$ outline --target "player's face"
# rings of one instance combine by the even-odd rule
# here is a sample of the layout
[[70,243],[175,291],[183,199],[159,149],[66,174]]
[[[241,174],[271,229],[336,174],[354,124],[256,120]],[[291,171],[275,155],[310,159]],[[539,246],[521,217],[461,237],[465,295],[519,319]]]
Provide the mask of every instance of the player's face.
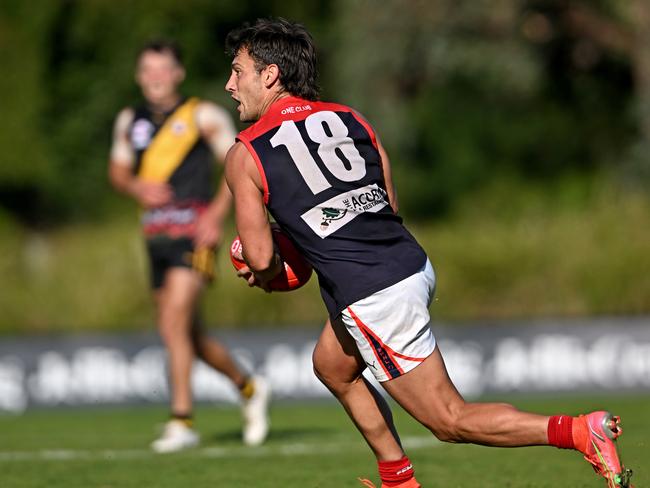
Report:
[[257,120],[261,117],[263,108],[266,89],[262,80],[262,74],[256,69],[254,60],[250,56],[247,50],[241,49],[235,57],[231,65],[231,75],[225,87],[226,91],[230,93],[231,97],[239,103],[237,108],[240,120],[244,122],[252,122]]
[[151,103],[155,104],[164,103],[177,96],[177,87],[183,81],[185,73],[183,69],[169,52],[144,51],[138,61],[136,73],[136,80],[142,91],[144,97]]

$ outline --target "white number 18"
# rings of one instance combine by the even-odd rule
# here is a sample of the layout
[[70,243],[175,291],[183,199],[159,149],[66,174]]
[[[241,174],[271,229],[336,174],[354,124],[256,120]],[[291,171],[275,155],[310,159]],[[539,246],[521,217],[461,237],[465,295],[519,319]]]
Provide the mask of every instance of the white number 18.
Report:
[[[353,141],[348,135],[348,128],[336,113],[329,111],[321,111],[308,116],[305,120],[305,127],[308,135],[313,142],[318,143],[318,154],[326,167],[337,179],[348,182],[358,181],[366,175],[366,163],[355,146]],[[270,140],[272,147],[285,146],[298,170],[311,191],[316,194],[331,187],[309,150],[294,121],[283,121],[277,133]],[[347,159],[347,163],[338,156],[337,149]],[[327,127],[331,135],[326,132],[325,127]]]

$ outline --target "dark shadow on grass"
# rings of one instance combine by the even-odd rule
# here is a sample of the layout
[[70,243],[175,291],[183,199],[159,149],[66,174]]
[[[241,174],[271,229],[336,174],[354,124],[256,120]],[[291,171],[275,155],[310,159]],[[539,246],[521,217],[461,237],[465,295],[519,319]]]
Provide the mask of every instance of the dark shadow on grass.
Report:
[[[272,428],[266,441],[287,441],[304,440],[310,438],[315,438],[321,440],[334,435],[340,432],[339,430],[325,427],[310,427],[306,428]],[[210,437],[210,441],[214,442],[218,444],[223,443],[241,442],[242,436],[241,430],[237,429],[222,431],[216,433]]]

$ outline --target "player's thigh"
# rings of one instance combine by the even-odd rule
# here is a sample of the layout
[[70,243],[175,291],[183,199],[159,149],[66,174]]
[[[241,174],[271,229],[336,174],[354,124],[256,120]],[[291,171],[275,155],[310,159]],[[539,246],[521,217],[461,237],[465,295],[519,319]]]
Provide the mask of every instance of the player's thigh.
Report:
[[159,293],[159,308],[162,312],[166,311],[175,313],[186,312],[192,315],[204,285],[204,280],[201,274],[190,268],[184,267],[171,267],[166,270],[163,286]]
[[313,357],[314,370],[321,380],[327,384],[348,383],[357,379],[365,369],[365,365],[354,340],[349,334],[343,325],[339,322],[328,319],[314,350]]
[[426,360],[410,371],[394,379],[381,383],[386,391],[408,412],[415,418],[426,426],[431,427],[452,422],[455,416],[464,403],[463,399],[449,377],[439,348],[436,348]]

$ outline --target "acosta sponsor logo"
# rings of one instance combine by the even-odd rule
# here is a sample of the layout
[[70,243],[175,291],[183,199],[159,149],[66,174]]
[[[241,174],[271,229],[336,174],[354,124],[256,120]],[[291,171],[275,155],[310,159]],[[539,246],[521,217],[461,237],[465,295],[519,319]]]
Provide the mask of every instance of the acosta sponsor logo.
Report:
[[324,238],[336,231],[360,215],[367,212],[377,213],[388,204],[386,191],[375,184],[372,184],[343,193],[317,205],[300,216],[319,237]]
[[377,205],[386,203],[386,199],[387,193],[381,188],[377,187],[367,192],[358,195],[354,195],[349,199],[344,199],[343,202],[349,209],[358,211],[361,210],[367,210]]
[[304,105],[300,106],[291,106],[284,109],[281,112],[282,115],[298,113],[305,111],[311,111],[312,107],[309,105]]

